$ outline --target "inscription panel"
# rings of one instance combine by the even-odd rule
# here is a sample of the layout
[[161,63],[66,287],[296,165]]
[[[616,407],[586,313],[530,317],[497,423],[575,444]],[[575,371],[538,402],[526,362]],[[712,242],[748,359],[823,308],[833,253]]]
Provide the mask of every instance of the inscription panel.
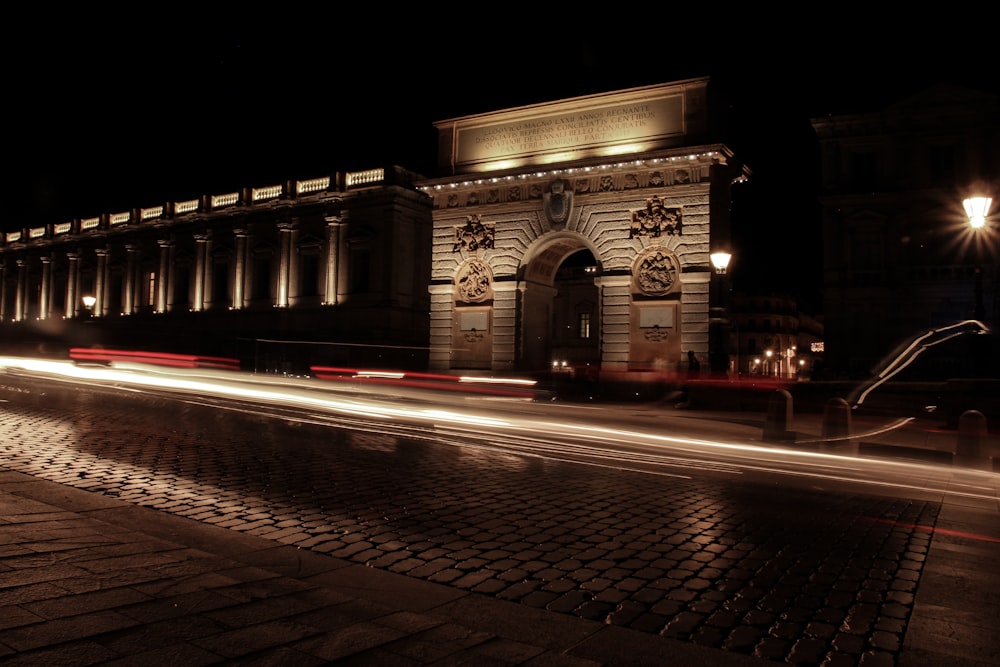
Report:
[[[629,89],[608,94],[596,95],[435,122],[439,135],[439,165],[456,173],[500,171],[535,165],[549,165],[597,157],[614,157],[682,146],[689,137],[706,131],[709,124],[706,104],[708,96],[707,79],[693,79],[677,83]],[[497,189],[497,196],[514,196]],[[456,198],[455,205],[470,205]],[[639,187],[636,181],[623,187]]]
[[683,133],[683,97],[679,93],[668,96],[598,108],[582,110],[502,123],[459,129],[457,135],[457,162],[461,164],[486,162],[568,150],[574,148],[588,148],[638,142]]

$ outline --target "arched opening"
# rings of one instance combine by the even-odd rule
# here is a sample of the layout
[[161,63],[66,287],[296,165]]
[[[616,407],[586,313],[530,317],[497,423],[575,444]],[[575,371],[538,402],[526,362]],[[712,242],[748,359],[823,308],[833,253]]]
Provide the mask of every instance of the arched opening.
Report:
[[601,347],[600,342],[600,297],[596,283],[601,271],[599,262],[581,238],[574,236],[559,236],[540,247],[524,268],[521,316],[522,346],[519,365],[526,371],[564,373],[571,376],[596,374],[600,366]]
[[552,310],[550,348],[552,371],[577,377],[594,378],[600,366],[600,308],[599,295],[595,280],[598,274],[598,262],[589,249],[585,248],[574,253],[565,259],[556,271],[554,282],[555,292]]

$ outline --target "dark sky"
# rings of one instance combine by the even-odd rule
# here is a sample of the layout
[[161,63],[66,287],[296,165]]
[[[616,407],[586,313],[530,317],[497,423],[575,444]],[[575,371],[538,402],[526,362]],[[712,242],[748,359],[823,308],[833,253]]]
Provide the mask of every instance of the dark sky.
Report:
[[[740,248],[733,273],[779,292],[811,290],[821,260],[815,192],[818,164],[810,117],[878,108],[940,80],[999,91],[1000,69],[992,46],[962,42],[976,30],[951,30],[940,17],[874,25],[865,14],[824,18],[819,27],[796,23],[797,17],[729,16],[721,27],[717,15],[679,15],[648,9],[649,16],[608,17],[576,9],[545,14],[532,5],[450,18],[423,8],[395,10],[380,6],[348,16],[293,3],[269,9],[259,20],[242,4],[229,13],[103,14],[90,8],[5,23],[3,45],[6,84],[3,191],[0,195],[0,228],[12,230],[261,185],[395,163],[431,176],[436,162],[436,120],[577,96],[708,75],[727,91],[736,123],[730,145],[755,173],[734,207],[734,235]],[[792,270],[805,277],[789,285],[784,258],[796,243]]]

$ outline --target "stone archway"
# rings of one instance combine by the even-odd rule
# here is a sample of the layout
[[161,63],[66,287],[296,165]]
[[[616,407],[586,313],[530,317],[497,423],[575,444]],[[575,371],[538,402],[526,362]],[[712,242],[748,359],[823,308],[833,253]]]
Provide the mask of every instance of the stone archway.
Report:
[[[710,252],[729,248],[731,186],[749,175],[724,144],[703,144],[711,135],[714,99],[709,93],[707,79],[695,79],[451,119],[439,123],[439,166],[449,175],[421,182],[418,189],[432,199],[434,234],[431,274],[431,368],[453,369],[470,367],[538,372],[567,350],[553,335],[553,322],[566,315],[558,294],[566,291],[556,275],[567,259],[586,247],[597,260],[593,299],[580,299],[581,312],[591,307],[594,321],[573,324],[595,330],[601,376],[635,377],[676,371],[686,362],[681,351],[693,351],[704,358],[709,347],[709,314],[712,307]],[[491,299],[474,305],[456,294],[455,281],[465,262],[473,258],[481,260],[492,274]],[[463,320],[463,333],[486,326],[493,345],[469,360],[467,340],[456,334],[455,319]]]
[[516,355],[516,364],[519,369],[530,372],[549,371],[556,365],[567,371],[582,366],[600,367],[600,299],[597,284],[601,271],[596,252],[581,235],[569,232],[558,232],[540,237],[526,255],[520,270],[518,319],[519,343]]

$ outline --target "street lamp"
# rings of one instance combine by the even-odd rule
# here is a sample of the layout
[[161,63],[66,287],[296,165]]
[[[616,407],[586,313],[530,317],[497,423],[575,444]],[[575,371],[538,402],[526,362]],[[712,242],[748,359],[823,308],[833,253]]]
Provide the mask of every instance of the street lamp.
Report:
[[729,265],[731,258],[731,254],[727,252],[721,251],[710,254],[710,260],[718,275],[726,274],[728,265]]
[[720,374],[728,372],[729,362],[729,355],[727,339],[723,283],[723,277],[726,273],[732,256],[726,251],[716,251],[709,256],[716,273],[716,282],[718,293],[715,307],[710,309],[715,312],[710,314],[710,348],[709,359],[711,372]]
[[89,295],[84,295],[82,298],[83,305],[87,312],[87,318],[92,317],[93,313],[93,309],[96,303],[96,297]]
[[963,205],[971,225],[975,229],[980,229],[985,227],[986,217],[989,213],[989,210],[991,206],[992,198],[988,197],[976,196],[964,200]]
[[[975,196],[964,200],[963,205],[973,232],[977,233],[986,227],[986,219],[990,209],[992,197]],[[974,240],[976,246],[975,251],[976,255],[975,278],[975,296],[974,319],[981,321],[984,317],[983,288],[983,282],[981,260],[980,240],[977,236]]]

